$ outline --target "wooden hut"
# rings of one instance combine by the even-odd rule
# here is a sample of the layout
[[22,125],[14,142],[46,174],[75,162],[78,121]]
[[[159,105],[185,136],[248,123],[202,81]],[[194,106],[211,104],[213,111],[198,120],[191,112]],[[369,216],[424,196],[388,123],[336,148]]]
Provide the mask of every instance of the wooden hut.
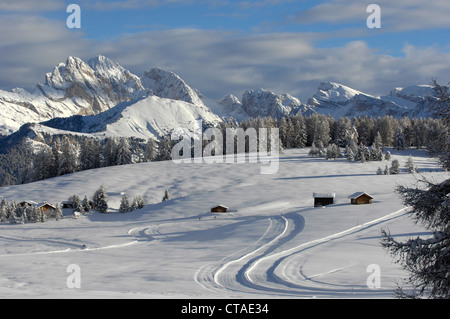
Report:
[[370,195],[364,192],[357,192],[349,196],[350,200],[351,200],[351,204],[357,205],[364,204],[371,204],[373,199],[374,198]]
[[56,207],[53,205],[46,202],[42,203],[37,205],[38,209],[42,211],[47,217],[54,217],[56,211]]
[[227,207],[223,205],[218,205],[211,208],[211,210],[212,213],[224,213],[228,212],[228,207]]
[[318,207],[325,206],[329,205],[334,204],[335,194],[336,193],[313,193],[314,203],[314,207]]

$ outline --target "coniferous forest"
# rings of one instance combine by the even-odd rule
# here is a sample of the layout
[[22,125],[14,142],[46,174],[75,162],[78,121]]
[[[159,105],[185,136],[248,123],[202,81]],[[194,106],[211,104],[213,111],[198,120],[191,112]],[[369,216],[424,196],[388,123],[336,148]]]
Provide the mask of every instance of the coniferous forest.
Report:
[[[383,147],[393,147],[397,149],[413,148],[426,148],[432,157],[446,147],[447,130],[443,120],[434,118],[423,119],[395,118],[388,116],[377,118],[366,117],[344,118],[335,119],[321,114],[314,114],[309,116],[297,115],[283,118],[279,120],[271,118],[259,118],[241,122],[237,124],[233,121],[224,121],[219,128],[225,137],[225,129],[239,127],[244,129],[275,128],[279,129],[280,145],[282,149],[311,147],[310,155],[330,159],[345,156],[350,161],[383,160]],[[0,186],[6,186],[27,183],[90,169],[119,165],[171,159],[171,149],[176,141],[170,140],[170,136],[165,136],[159,141],[134,138],[116,137],[102,138],[78,135],[55,135],[43,133],[32,142],[27,138],[0,156]]]

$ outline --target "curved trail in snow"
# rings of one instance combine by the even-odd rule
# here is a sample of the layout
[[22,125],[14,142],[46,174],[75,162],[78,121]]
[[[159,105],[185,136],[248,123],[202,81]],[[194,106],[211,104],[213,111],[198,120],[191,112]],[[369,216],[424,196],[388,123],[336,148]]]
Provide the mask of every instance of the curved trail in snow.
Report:
[[[282,249],[287,244],[303,230],[304,220],[299,213],[289,213],[279,217],[271,217],[271,222],[266,232],[258,241],[262,241],[271,234],[273,238],[265,244],[257,245],[252,245],[252,249],[242,254],[238,258],[231,256],[225,258],[217,264],[206,265],[199,269],[195,275],[195,281],[207,290],[218,291],[227,290],[237,292],[258,293],[285,296],[323,296],[327,297],[338,294],[346,294],[350,295],[359,291],[353,287],[340,286],[335,284],[314,281],[311,277],[307,277],[302,273],[301,268],[304,257],[304,252],[314,249],[318,249],[323,245],[342,238],[368,229],[377,225],[399,217],[405,214],[405,208],[376,219],[340,232],[300,244],[290,248]],[[344,270],[344,268],[336,268],[319,275],[330,274]],[[361,286],[360,290],[367,292],[369,289]],[[279,234],[274,236],[274,231]],[[278,225],[275,229],[274,224]]]

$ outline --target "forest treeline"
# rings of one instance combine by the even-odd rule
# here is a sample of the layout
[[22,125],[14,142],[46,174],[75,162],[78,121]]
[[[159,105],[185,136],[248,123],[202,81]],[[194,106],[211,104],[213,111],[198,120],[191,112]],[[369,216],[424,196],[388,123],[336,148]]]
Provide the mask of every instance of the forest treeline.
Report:
[[[225,121],[218,127],[225,137],[225,128],[255,128],[257,132],[262,128],[279,128],[280,145],[282,149],[312,147],[312,156],[327,156],[326,151],[345,147],[344,156],[357,156],[357,151],[369,147],[380,149],[384,147],[394,147],[398,149],[411,148],[426,148],[432,157],[446,146],[447,129],[443,120],[437,118],[415,119],[386,116],[377,118],[367,117],[341,118],[337,119],[321,114],[313,114],[308,116],[298,115],[283,118],[279,120],[272,118],[258,118],[244,121],[239,124],[233,121]],[[119,165],[152,161],[170,160],[172,147],[176,141],[172,141],[169,134],[160,140],[119,137],[108,137],[104,138],[78,135],[57,135],[41,133],[34,140],[24,139],[5,154],[0,154],[0,186],[6,186],[27,183],[90,169]]]

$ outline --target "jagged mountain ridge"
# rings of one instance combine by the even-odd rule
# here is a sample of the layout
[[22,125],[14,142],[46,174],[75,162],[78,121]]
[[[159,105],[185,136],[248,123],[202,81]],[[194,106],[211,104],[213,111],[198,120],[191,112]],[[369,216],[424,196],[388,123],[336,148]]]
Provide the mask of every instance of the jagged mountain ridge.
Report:
[[50,72],[45,75],[45,82],[36,85],[35,89],[31,92],[21,89],[14,89],[10,92],[0,90],[0,134],[7,135],[16,131],[26,123],[34,123],[46,121],[54,118],[67,117],[75,115],[91,115],[98,114],[110,109],[123,102],[138,101],[143,98],[153,95],[187,102],[200,106],[204,106],[195,92],[177,75],[171,72],[160,69],[153,69],[147,72],[140,78],[116,63],[101,55],[86,63],[77,57],[69,57],[65,63],[60,63]]
[[[139,122],[146,127],[134,128],[135,132],[148,137],[150,131],[156,137],[192,120],[192,116],[198,116],[208,122],[213,122],[230,117],[240,121],[256,117],[270,116],[279,119],[288,115],[318,113],[329,114],[334,117],[347,116],[382,116],[382,115],[427,117],[431,114],[430,107],[434,100],[431,86],[421,85],[404,88],[395,88],[386,96],[376,97],[333,82],[321,82],[317,91],[305,104],[290,94],[279,94],[263,89],[245,90],[241,100],[231,94],[227,95],[220,101],[211,100],[192,88],[175,73],[156,68],[146,71],[139,77],[107,58],[99,55],[86,63],[77,57],[69,57],[65,63],[60,63],[50,72],[45,75],[45,83],[37,85],[32,93],[22,89],[15,89],[10,92],[0,91],[0,134],[7,135],[17,131],[23,124],[48,121],[57,118],[66,118],[75,115],[96,115],[118,107],[109,113],[117,113],[116,120],[127,119],[131,122],[121,127],[129,127],[123,132],[115,130],[114,134],[131,134],[129,128]],[[113,123],[106,116],[90,117],[88,121],[101,121],[90,126],[105,129],[105,135]],[[130,108],[133,104],[140,104],[134,109],[144,113],[145,122],[138,119],[142,114],[134,113],[134,118],[128,118],[116,112]],[[79,122],[79,117],[72,120],[49,121],[48,126],[56,123],[66,123],[65,129]],[[171,105],[171,111],[165,116],[161,116],[156,112],[166,112],[162,105]],[[152,96],[167,99],[172,103],[155,99],[146,99]],[[148,113],[141,105],[146,105],[153,110]],[[175,113],[177,103],[183,112]],[[152,119],[148,118],[149,113],[158,118]],[[179,118],[183,113],[187,118]],[[184,103],[191,104],[188,108]],[[86,130],[85,125],[81,131]]]
[[340,117],[369,116],[378,117],[376,116],[390,115],[397,117],[409,116],[410,117],[430,117],[432,114],[432,107],[435,100],[433,96],[433,88],[429,85],[417,85],[404,88],[394,88],[388,95],[377,97],[358,91],[338,83],[330,82],[322,82],[313,97],[308,100],[308,105],[311,105],[316,112],[330,115],[336,118]]

